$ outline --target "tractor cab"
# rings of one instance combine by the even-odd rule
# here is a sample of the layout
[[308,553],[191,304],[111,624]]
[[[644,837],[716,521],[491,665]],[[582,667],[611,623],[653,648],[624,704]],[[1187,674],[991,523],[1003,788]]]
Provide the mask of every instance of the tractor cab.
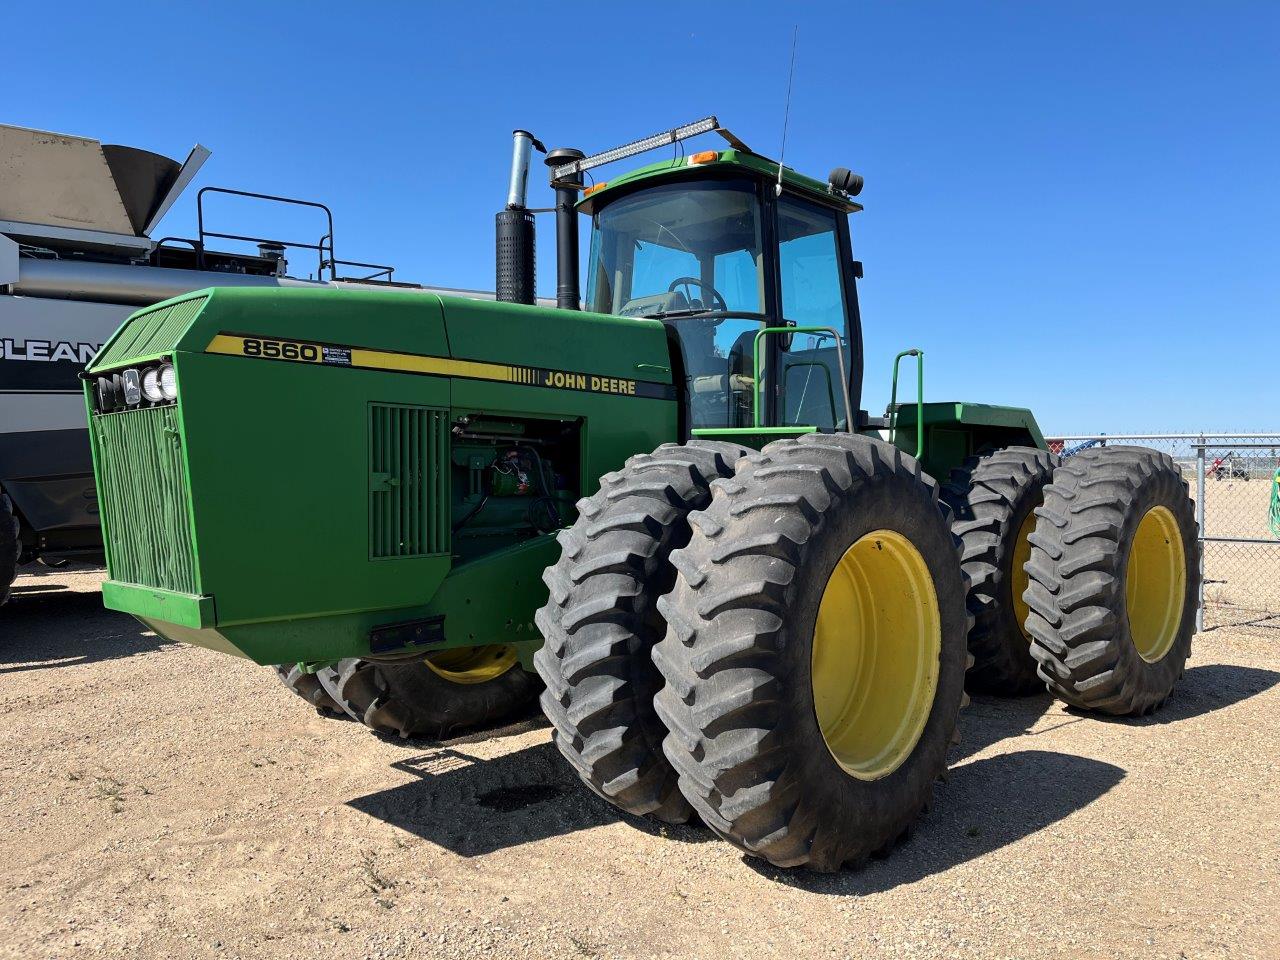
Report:
[[577,209],[592,217],[584,308],[594,312],[662,320],[669,332],[686,434],[707,436],[728,430],[851,430],[860,394],[862,359],[856,290],[857,266],[852,257],[847,214],[860,209],[845,190],[783,170],[779,189],[778,164],[743,150],[728,149],[657,163],[588,189]]

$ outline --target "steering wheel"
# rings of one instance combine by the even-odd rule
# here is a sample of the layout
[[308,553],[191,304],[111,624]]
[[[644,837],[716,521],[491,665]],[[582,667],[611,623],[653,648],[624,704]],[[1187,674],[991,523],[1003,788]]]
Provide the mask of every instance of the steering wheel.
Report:
[[669,284],[668,293],[675,292],[678,287],[685,286],[696,286],[700,288],[712,298],[712,305],[714,309],[727,312],[728,308],[724,297],[710,284],[698,278],[685,276],[675,279]]

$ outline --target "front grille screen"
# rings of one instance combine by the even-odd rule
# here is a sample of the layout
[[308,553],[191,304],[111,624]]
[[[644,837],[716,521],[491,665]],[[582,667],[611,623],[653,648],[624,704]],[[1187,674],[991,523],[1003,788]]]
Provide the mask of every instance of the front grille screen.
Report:
[[190,505],[175,406],[131,410],[92,418],[98,457],[98,491],[107,549],[109,572],[113,580],[188,594],[199,594],[195,568]]

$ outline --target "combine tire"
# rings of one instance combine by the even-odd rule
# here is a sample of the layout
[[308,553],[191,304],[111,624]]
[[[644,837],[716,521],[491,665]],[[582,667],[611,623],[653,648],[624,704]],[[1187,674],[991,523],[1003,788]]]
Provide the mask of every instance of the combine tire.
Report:
[[442,651],[425,659],[396,663],[383,663],[353,658],[339,661],[330,692],[343,711],[376,731],[405,737],[418,736],[440,739],[465,729],[494,725],[531,703],[538,691],[537,678],[520,667],[514,648],[504,644]]
[[1049,483],[1058,459],[1046,451],[1029,447],[1010,447],[968,459],[962,467],[953,471],[941,494],[954,513],[952,529],[963,543],[963,567],[970,580],[968,610],[974,621],[967,642],[974,661],[966,676],[966,687],[972,692],[1011,696],[1024,695],[1044,690],[1030,651],[1031,638],[1025,627],[1028,609],[1023,597],[1028,582],[1024,567],[1030,555],[1029,536],[1037,521],[1033,510],[1044,502],[1044,487]]
[[7,601],[12,584],[16,578],[18,561],[21,550],[19,535],[19,525],[11,500],[7,494],[0,493],[0,605]]
[[1142,715],[1163,704],[1182,674],[1192,638],[1199,585],[1199,548],[1191,498],[1178,466],[1166,455],[1146,448],[1115,446],[1089,449],[1063,462],[1055,471],[1031,538],[1030,584],[1025,597],[1030,607],[1031,650],[1049,690],[1073,706],[1112,715]]
[[884,442],[860,436],[816,434],[772,443],[740,464],[734,478],[715,483],[711,505],[690,517],[693,532],[689,545],[671,556],[678,574],[674,589],[658,603],[670,627],[652,654],[666,682],[655,704],[669,731],[663,750],[679,774],[680,789],[709,828],[745,851],[779,866],[829,871],[891,848],[925,807],[940,776],[962,702],[967,656],[966,582],[947,507],[939,502],[936,484],[913,459]]
[[662,681],[649,653],[666,629],[655,603],[675,580],[668,554],[689,541],[688,513],[710,503],[712,480],[732,475],[735,462],[749,451],[732,444],[696,440],[686,445],[664,444],[653,453],[630,457],[622,470],[603,476],[600,491],[578,503],[579,517],[573,527],[561,533],[562,557],[543,574],[550,591],[548,603],[535,617],[546,642],[535,655],[535,666],[547,686],[541,700],[558,748],[588,787],[623,810],[673,823],[685,822],[691,814],[661,747],[666,731],[653,709],[653,699]]

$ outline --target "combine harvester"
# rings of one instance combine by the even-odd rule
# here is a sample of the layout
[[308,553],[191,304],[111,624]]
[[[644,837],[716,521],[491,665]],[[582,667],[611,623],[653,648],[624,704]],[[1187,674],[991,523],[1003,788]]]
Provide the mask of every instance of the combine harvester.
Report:
[[[135,314],[94,359],[86,384],[110,571],[103,598],[169,638],[293,668],[295,687],[313,702],[401,735],[434,734],[498,717],[534,697],[536,670],[557,746],[588,787],[626,811],[678,823],[696,815],[721,837],[777,865],[832,870],[894,845],[932,795],[968,688],[1013,695],[1047,687],[1073,706],[1108,714],[1146,714],[1169,697],[1191,647],[1199,550],[1191,503],[1177,465],[1157,451],[1115,445],[1085,451],[1058,466],[1028,409],[924,400],[920,370],[916,403],[891,403],[884,418],[861,410],[863,350],[848,221],[863,181],[843,168],[818,182],[755,153],[711,118],[590,157],[566,148],[548,153],[558,228],[558,308],[533,307],[533,223],[524,190],[535,140],[517,131],[508,207],[498,215],[498,296],[499,304],[380,290],[203,290]],[[652,164],[584,189],[585,170],[714,131],[729,144]],[[585,311],[579,309],[577,214],[592,218]]]

